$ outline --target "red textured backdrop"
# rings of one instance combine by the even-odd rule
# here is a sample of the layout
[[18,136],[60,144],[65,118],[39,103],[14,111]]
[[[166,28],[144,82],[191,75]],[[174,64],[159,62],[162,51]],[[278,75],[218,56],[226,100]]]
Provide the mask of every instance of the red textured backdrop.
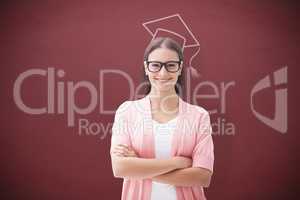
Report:
[[[299,40],[299,3],[292,1],[235,1],[231,0],[215,1],[106,1],[42,1],[9,1],[1,3],[0,14],[1,31],[0,35],[1,79],[1,132],[0,171],[1,199],[96,199],[120,199],[122,181],[113,177],[109,156],[110,136],[109,130],[113,121],[113,114],[99,113],[100,103],[107,110],[115,110],[120,103],[129,98],[129,84],[122,76],[107,76],[103,85],[102,101],[98,99],[97,108],[88,114],[75,114],[75,127],[67,127],[67,113],[57,114],[57,102],[55,98],[55,113],[49,114],[32,115],[25,113],[17,106],[13,97],[13,88],[16,80],[21,73],[32,68],[46,70],[50,68],[66,72],[62,78],[56,77],[56,83],[78,82],[83,80],[92,83],[99,91],[99,70],[118,69],[130,75],[136,85],[140,80],[143,52],[151,37],[142,24],[149,21],[178,13],[191,29],[201,46],[201,52],[193,59],[193,66],[200,72],[201,76],[192,80],[191,91],[202,81],[211,81],[220,89],[220,84],[234,81],[235,85],[226,92],[226,113],[220,113],[221,99],[202,99],[198,104],[210,110],[218,108],[218,113],[211,115],[212,121],[216,123],[219,117],[235,125],[235,133],[231,135],[214,134],[215,162],[213,178],[210,187],[206,191],[207,198],[212,200],[223,199],[295,199],[296,195],[299,154],[298,143],[297,115],[299,90],[297,89],[300,45]],[[281,133],[267,126],[253,115],[250,105],[250,91],[259,80],[288,65],[288,132]],[[41,107],[47,105],[47,77],[36,76],[24,81],[22,88],[22,98],[30,107]],[[270,118],[274,112],[274,87],[255,97],[256,108]],[[104,129],[96,134],[78,134],[78,121],[81,117],[92,123],[99,123]],[[76,93],[76,104],[82,107],[88,106],[91,95],[83,88]],[[211,88],[203,88],[202,94],[211,94]],[[67,99],[67,87],[64,92]]]

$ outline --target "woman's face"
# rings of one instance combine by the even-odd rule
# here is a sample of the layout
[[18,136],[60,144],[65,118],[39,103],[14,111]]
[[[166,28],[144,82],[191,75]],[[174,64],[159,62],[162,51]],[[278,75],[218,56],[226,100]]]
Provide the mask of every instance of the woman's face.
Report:
[[[160,91],[162,92],[175,90],[174,89],[176,83],[181,72],[182,64],[179,64],[180,68],[177,72],[168,72],[165,65],[157,72],[153,72],[149,71],[149,70],[146,63],[145,64],[145,72],[149,79],[152,88],[159,92]],[[156,61],[166,63],[164,62],[173,61],[179,61],[178,53],[174,51],[166,48],[157,48],[149,54],[148,59],[148,61]],[[172,63],[170,63],[169,66],[172,66]],[[153,66],[156,67],[155,63]]]

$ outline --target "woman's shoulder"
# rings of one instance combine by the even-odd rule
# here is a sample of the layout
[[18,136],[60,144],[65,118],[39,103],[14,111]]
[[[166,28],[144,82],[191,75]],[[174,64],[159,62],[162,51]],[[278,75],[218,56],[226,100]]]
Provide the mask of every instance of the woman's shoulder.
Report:
[[137,99],[139,100],[126,100],[121,103],[117,108],[116,110],[116,114],[129,115],[127,114],[135,113],[138,109],[136,108],[141,106],[137,106],[140,104],[141,100],[142,99]]
[[203,115],[209,115],[209,112],[203,107],[199,105],[189,103],[189,102],[184,101],[184,102],[188,107],[189,112],[191,112],[193,114],[197,114],[202,116]]
[[120,104],[119,105],[116,110],[115,114],[118,115],[126,115],[126,113],[128,113],[129,108],[130,110],[131,101],[127,100],[126,100]]

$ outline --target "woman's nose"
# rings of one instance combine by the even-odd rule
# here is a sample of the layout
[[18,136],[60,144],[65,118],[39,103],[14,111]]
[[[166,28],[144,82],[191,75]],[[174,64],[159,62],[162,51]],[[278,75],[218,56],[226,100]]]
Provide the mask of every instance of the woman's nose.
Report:
[[160,75],[167,75],[169,73],[166,69],[165,66],[166,65],[162,66],[161,70],[159,71]]

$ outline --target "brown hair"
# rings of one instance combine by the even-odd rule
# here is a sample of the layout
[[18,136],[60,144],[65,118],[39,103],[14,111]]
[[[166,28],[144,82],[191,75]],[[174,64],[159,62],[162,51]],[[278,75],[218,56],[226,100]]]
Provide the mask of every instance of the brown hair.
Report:
[[[148,45],[145,50],[144,57],[144,61],[147,61],[148,59],[149,54],[156,49],[161,48],[166,48],[172,50],[176,52],[179,58],[179,60],[183,61],[183,54],[182,50],[180,46],[177,42],[172,39],[168,37],[158,37],[154,39],[148,44]],[[176,94],[180,95],[181,96],[183,95],[184,83],[184,74],[185,74],[183,69],[182,67],[181,73],[178,77],[175,87]],[[144,73],[144,67],[142,72],[143,74],[143,78],[142,83],[146,82],[146,85],[144,91],[143,91],[145,95],[149,94],[151,89],[151,85],[148,76]]]

